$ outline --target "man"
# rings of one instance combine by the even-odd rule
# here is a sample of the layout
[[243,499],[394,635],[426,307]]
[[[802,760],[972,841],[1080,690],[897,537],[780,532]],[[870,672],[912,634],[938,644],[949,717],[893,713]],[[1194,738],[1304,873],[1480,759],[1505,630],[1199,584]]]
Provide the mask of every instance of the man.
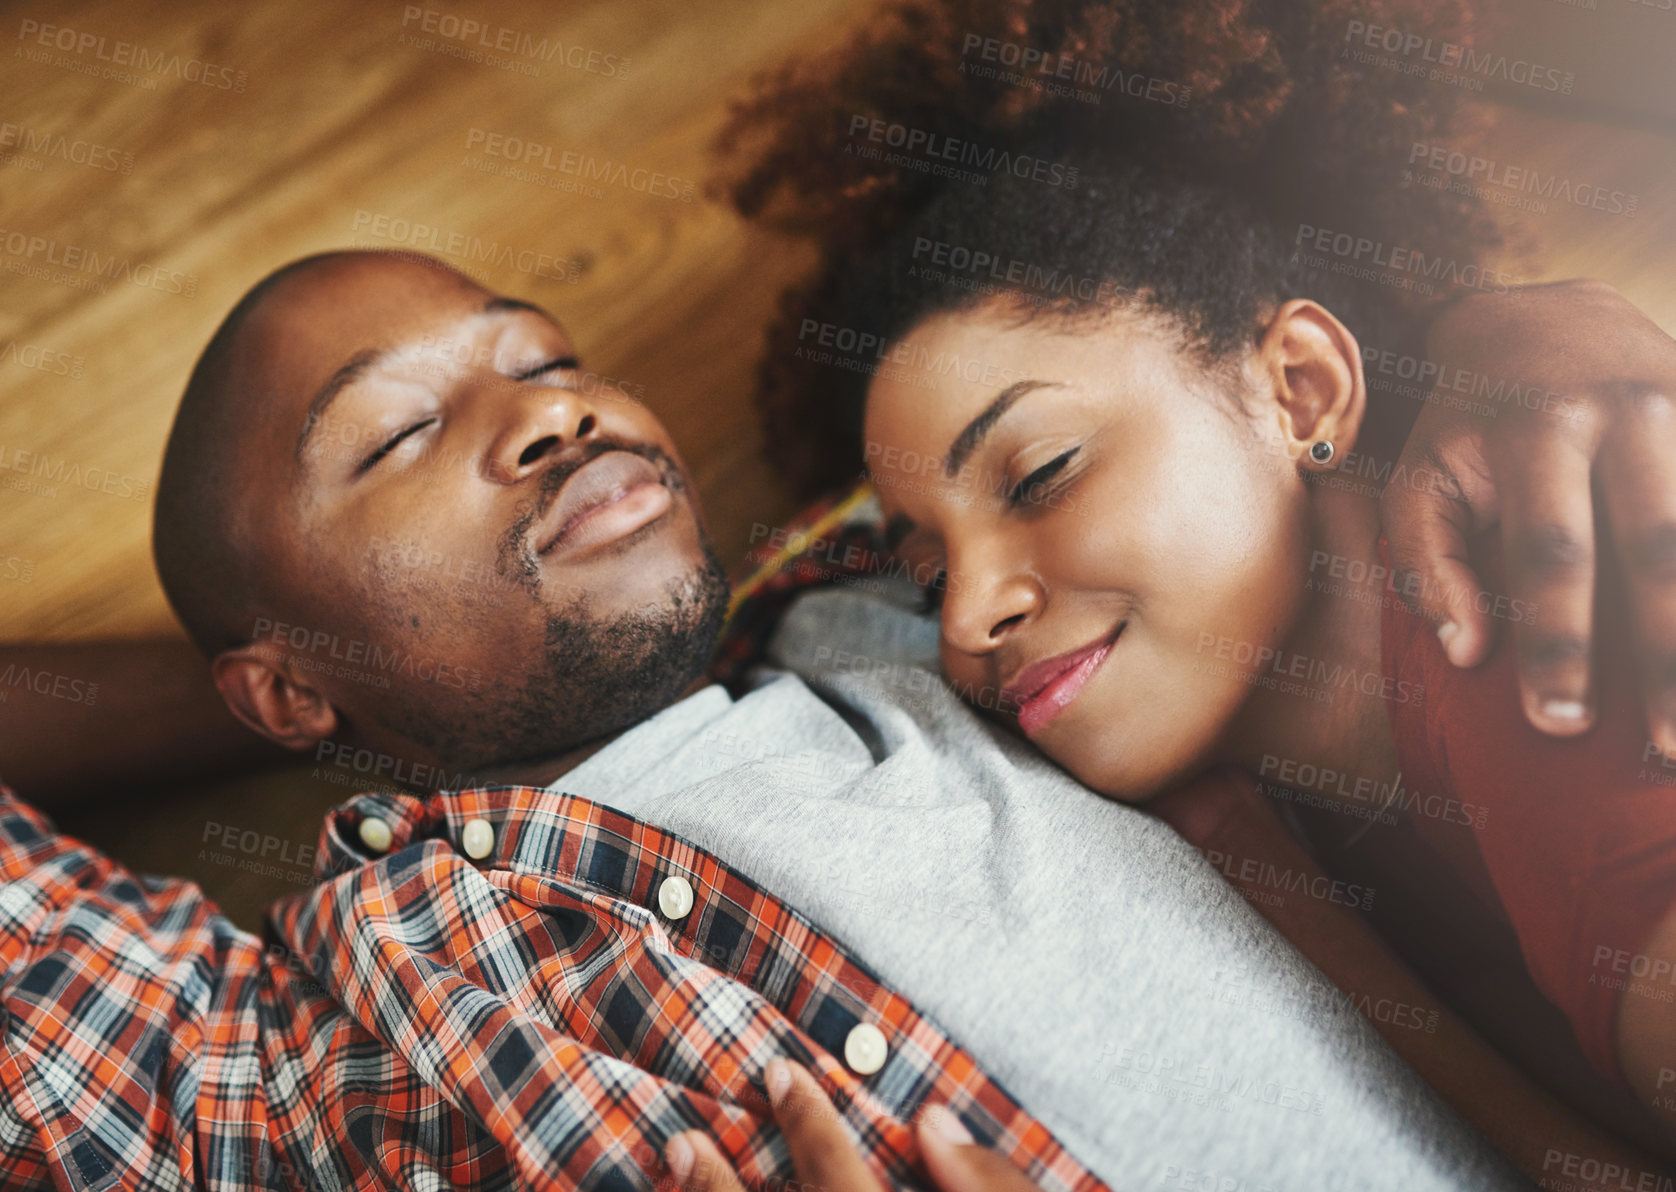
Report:
[[[1094,798],[1025,747],[988,731],[931,676],[935,627],[885,603],[837,593],[799,603],[778,631],[768,671],[739,699],[701,681],[728,596],[675,447],[644,407],[575,391],[575,349],[550,318],[421,258],[343,252],[292,264],[253,289],[213,338],[184,395],[159,484],[156,555],[166,590],[237,719],[292,750],[333,738],[465,777],[457,794],[359,796],[327,818],[316,887],[275,907],[267,946],[231,927],[186,883],[139,884],[11,797],[0,808],[0,933],[8,952],[0,1156],[18,1184],[330,1187],[643,1185],[704,1152],[752,1181],[791,1173],[788,1151],[763,1104],[772,1060],[809,1066],[874,1178],[916,1179],[917,1148],[948,1179],[916,1118],[975,1138],[1045,1188],[1137,1181],[1196,1186],[1513,1187],[1516,1177],[1163,823]],[[497,581],[467,586],[392,560],[405,543]]]

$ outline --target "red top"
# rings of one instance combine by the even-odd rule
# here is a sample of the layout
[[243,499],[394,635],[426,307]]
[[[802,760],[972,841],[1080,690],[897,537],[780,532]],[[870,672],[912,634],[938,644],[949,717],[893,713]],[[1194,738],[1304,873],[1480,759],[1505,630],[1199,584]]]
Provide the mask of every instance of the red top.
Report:
[[[1497,645],[1487,663],[1468,671],[1450,665],[1431,623],[1407,610],[1392,587],[1386,586],[1382,631],[1383,668],[1387,677],[1424,687],[1423,700],[1388,704],[1403,775],[1403,803],[1420,832],[1477,889],[1488,907],[1511,923],[1534,982],[1566,1015],[1594,1067],[1624,1088],[1614,1040],[1616,1006],[1631,975],[1654,975],[1667,982],[1676,1004],[1676,973],[1654,973],[1640,949],[1676,902],[1676,762],[1665,763],[1649,745],[1631,641],[1632,616],[1615,573],[1604,580],[1596,595],[1596,724],[1579,738],[1545,737],[1526,722],[1518,693],[1511,617],[1528,612],[1502,599]],[[1498,547],[1474,555],[1488,593],[1506,593]],[[1454,798],[1454,814],[1434,795]]]

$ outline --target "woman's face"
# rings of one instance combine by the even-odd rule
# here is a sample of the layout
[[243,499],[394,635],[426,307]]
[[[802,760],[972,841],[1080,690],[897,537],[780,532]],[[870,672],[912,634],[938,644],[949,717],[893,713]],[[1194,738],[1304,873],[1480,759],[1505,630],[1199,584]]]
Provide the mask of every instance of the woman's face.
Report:
[[984,309],[931,318],[907,336],[891,359],[912,361],[875,379],[866,416],[866,459],[900,551],[922,575],[941,568],[941,657],[958,691],[1002,690],[999,705],[1038,746],[1093,789],[1128,801],[1147,798],[1215,758],[1251,688],[1252,659],[1279,648],[1302,607],[1307,546],[1304,487],[1266,415],[1257,370],[1247,370],[1248,407],[1182,350],[1160,319],[1124,311],[1074,326],[1049,316],[1022,321],[1008,310]]

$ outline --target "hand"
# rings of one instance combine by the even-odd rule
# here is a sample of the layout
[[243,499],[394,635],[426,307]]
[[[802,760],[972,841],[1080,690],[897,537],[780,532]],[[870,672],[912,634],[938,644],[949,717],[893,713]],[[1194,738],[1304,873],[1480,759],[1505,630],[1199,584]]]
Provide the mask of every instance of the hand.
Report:
[[[1467,537],[1500,521],[1509,590],[1501,607],[1537,609],[1513,627],[1525,717],[1539,730],[1558,737],[1580,734],[1593,724],[1592,653],[1593,597],[1597,565],[1594,481],[1598,486],[1630,597],[1651,740],[1676,757],[1676,342],[1611,287],[1594,281],[1570,281],[1468,297],[1443,313],[1431,329],[1428,359],[1442,365],[1442,377],[1417,421],[1398,466],[1405,475],[1442,474],[1439,485],[1386,485],[1382,516],[1398,585],[1413,606],[1437,622],[1446,652],[1455,666],[1472,667],[1488,657],[1497,632],[1495,596],[1484,592],[1467,559]],[[1495,417],[1449,407],[1449,399],[1494,405]],[[1507,399],[1516,385],[1524,399]]]
[[[869,1171],[856,1146],[849,1139],[823,1091],[807,1071],[782,1059],[769,1063],[764,1076],[774,1118],[786,1139],[798,1176],[805,1188],[822,1192],[884,1192],[883,1186]],[[924,1162],[940,1192],[1037,1192],[1036,1187],[1002,1156],[976,1145],[955,1114],[940,1106],[930,1106],[915,1128]],[[737,1175],[706,1134],[690,1130],[671,1139],[664,1154],[679,1186],[695,1192],[745,1192]]]

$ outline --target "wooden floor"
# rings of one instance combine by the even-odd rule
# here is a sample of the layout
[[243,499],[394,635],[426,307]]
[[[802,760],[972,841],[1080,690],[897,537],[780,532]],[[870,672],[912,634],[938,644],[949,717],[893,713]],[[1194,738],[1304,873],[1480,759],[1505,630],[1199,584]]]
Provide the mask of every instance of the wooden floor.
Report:
[[[433,251],[500,290],[545,304],[568,324],[591,367],[636,386],[671,429],[695,472],[724,553],[737,559],[753,519],[783,514],[762,462],[748,401],[759,326],[800,258],[753,236],[703,194],[707,144],[733,96],[756,70],[823,43],[860,8],[853,0],[564,1],[555,5],[495,4],[429,8],[451,21],[464,12],[492,31],[465,41],[425,32],[423,17],[403,23],[408,6],[71,3],[42,6],[63,29],[181,57],[223,67],[240,93],[148,73],[153,90],[6,53],[0,81],[0,120],[114,151],[132,172],[111,172],[37,150],[4,165],[0,228],[53,241],[63,255],[119,258],[117,270],[165,288],[112,280],[103,294],[75,287],[96,277],[71,267],[60,281],[0,272],[0,342],[50,353],[48,368],[74,361],[72,377],[0,361],[0,444],[50,458],[41,466],[71,481],[0,489],[0,553],[33,563],[31,580],[0,587],[0,640],[164,631],[172,624],[147,558],[149,497],[174,404],[196,354],[235,298],[269,269],[305,253],[352,244]],[[577,179],[536,162],[537,181],[494,176],[476,168],[491,135],[545,145],[559,167],[566,153],[660,173],[691,187],[689,202],[606,183],[569,194],[546,184]],[[472,62],[439,51],[496,42],[504,28],[514,51]],[[20,45],[78,67],[102,67],[96,49],[64,55],[25,38]],[[41,251],[0,256],[6,271],[45,260]]]
[[[571,327],[590,367],[636,386],[671,429],[696,475],[724,559],[738,561],[753,522],[778,523],[790,510],[762,460],[749,400],[762,329],[780,289],[806,258],[746,228],[703,194],[707,143],[733,97],[759,69],[832,43],[871,7],[870,0],[566,0],[551,3],[261,4],[63,0],[6,16],[0,92],[0,410],[0,538],[0,640],[73,639],[174,631],[147,553],[150,498],[170,417],[191,363],[220,317],[251,283],[276,265],[309,252],[352,244],[436,251],[500,290],[548,305]],[[1633,218],[1564,205],[1514,216],[1547,247],[1529,277],[1588,273],[1613,282],[1675,329],[1676,149],[1653,133],[1505,110],[1498,116],[1497,157],[1639,196]],[[292,876],[258,876],[195,854],[222,824],[283,835],[293,854],[314,842],[319,812],[346,792],[303,775],[257,781],[235,796],[210,792],[90,831],[131,865],[195,876],[247,926],[267,899],[297,888]],[[557,164],[568,154],[655,171],[694,191],[690,202],[607,182],[566,190],[570,176],[541,162],[530,180],[479,169],[489,136],[534,142]],[[479,21],[482,34],[449,39],[459,20]]]

